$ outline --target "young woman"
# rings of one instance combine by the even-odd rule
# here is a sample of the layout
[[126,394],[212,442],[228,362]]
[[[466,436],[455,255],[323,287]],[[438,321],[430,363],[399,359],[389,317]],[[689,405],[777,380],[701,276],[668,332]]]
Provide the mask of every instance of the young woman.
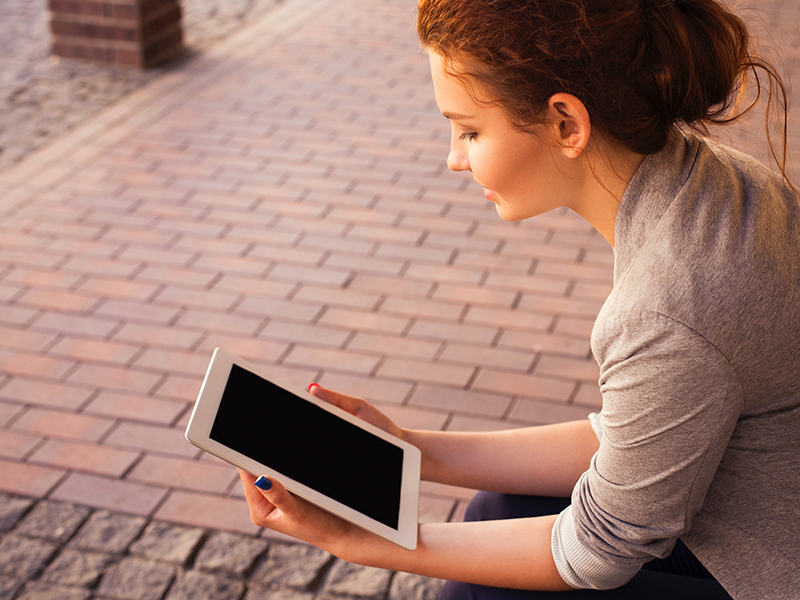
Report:
[[315,386],[313,393],[417,445],[422,450],[424,479],[484,490],[471,503],[465,523],[420,525],[418,550],[410,553],[289,495],[280,483],[241,472],[253,522],[304,539],[349,561],[449,579],[444,598],[800,598],[800,250],[800,200],[786,178],[774,174],[750,158],[686,131],[728,118],[745,74],[760,69],[783,90],[770,65],[752,58],[745,25],[716,0],[420,0],[418,31],[429,54],[437,104],[453,127],[448,167],[471,172],[502,218],[513,222],[566,205],[589,221],[615,249],[614,288],[595,322],[591,349],[600,366],[603,412],[586,421],[492,433],[410,431],[399,428],[367,402]]

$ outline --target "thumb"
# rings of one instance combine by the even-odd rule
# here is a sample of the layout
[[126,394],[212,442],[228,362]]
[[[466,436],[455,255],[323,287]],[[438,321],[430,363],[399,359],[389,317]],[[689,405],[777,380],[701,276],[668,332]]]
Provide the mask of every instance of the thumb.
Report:
[[404,432],[386,415],[364,399],[343,394],[324,388],[313,382],[309,387],[309,391],[312,395],[340,408],[353,415],[401,439],[405,439]]
[[292,515],[295,505],[295,500],[285,487],[277,480],[268,478],[264,476],[259,476],[254,483],[254,484],[269,503],[284,514]]
[[351,414],[355,414],[358,409],[367,404],[365,400],[355,397],[346,395],[323,387],[315,383],[309,384],[309,393],[316,397],[342,409]]

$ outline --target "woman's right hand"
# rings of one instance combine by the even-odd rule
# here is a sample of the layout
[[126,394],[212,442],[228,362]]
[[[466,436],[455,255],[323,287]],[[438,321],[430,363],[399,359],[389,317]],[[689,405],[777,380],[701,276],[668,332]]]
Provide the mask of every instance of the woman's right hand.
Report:
[[309,387],[309,391],[312,395],[340,408],[353,415],[403,440],[408,441],[406,431],[398,426],[387,416],[367,401],[361,398],[345,395],[323,387],[313,382]]

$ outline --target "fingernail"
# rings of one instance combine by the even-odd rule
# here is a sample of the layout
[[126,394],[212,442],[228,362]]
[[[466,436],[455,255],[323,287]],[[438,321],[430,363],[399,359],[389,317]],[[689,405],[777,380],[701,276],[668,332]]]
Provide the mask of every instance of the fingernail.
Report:
[[269,479],[262,475],[253,484],[265,491],[271,490],[272,483]]
[[308,387],[308,391],[311,392],[312,387],[316,386],[319,387],[320,387],[319,384],[315,383],[312,382]]

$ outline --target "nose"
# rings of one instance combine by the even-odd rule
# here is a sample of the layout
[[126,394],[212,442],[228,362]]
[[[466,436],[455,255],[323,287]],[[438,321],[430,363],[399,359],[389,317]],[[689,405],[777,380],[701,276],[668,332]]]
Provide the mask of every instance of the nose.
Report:
[[456,172],[469,170],[469,163],[466,154],[462,151],[456,151],[451,149],[447,159],[447,165],[450,170]]
[[455,172],[470,170],[468,155],[463,147],[463,143],[454,132],[451,141],[451,145],[447,160],[447,165],[449,169]]

